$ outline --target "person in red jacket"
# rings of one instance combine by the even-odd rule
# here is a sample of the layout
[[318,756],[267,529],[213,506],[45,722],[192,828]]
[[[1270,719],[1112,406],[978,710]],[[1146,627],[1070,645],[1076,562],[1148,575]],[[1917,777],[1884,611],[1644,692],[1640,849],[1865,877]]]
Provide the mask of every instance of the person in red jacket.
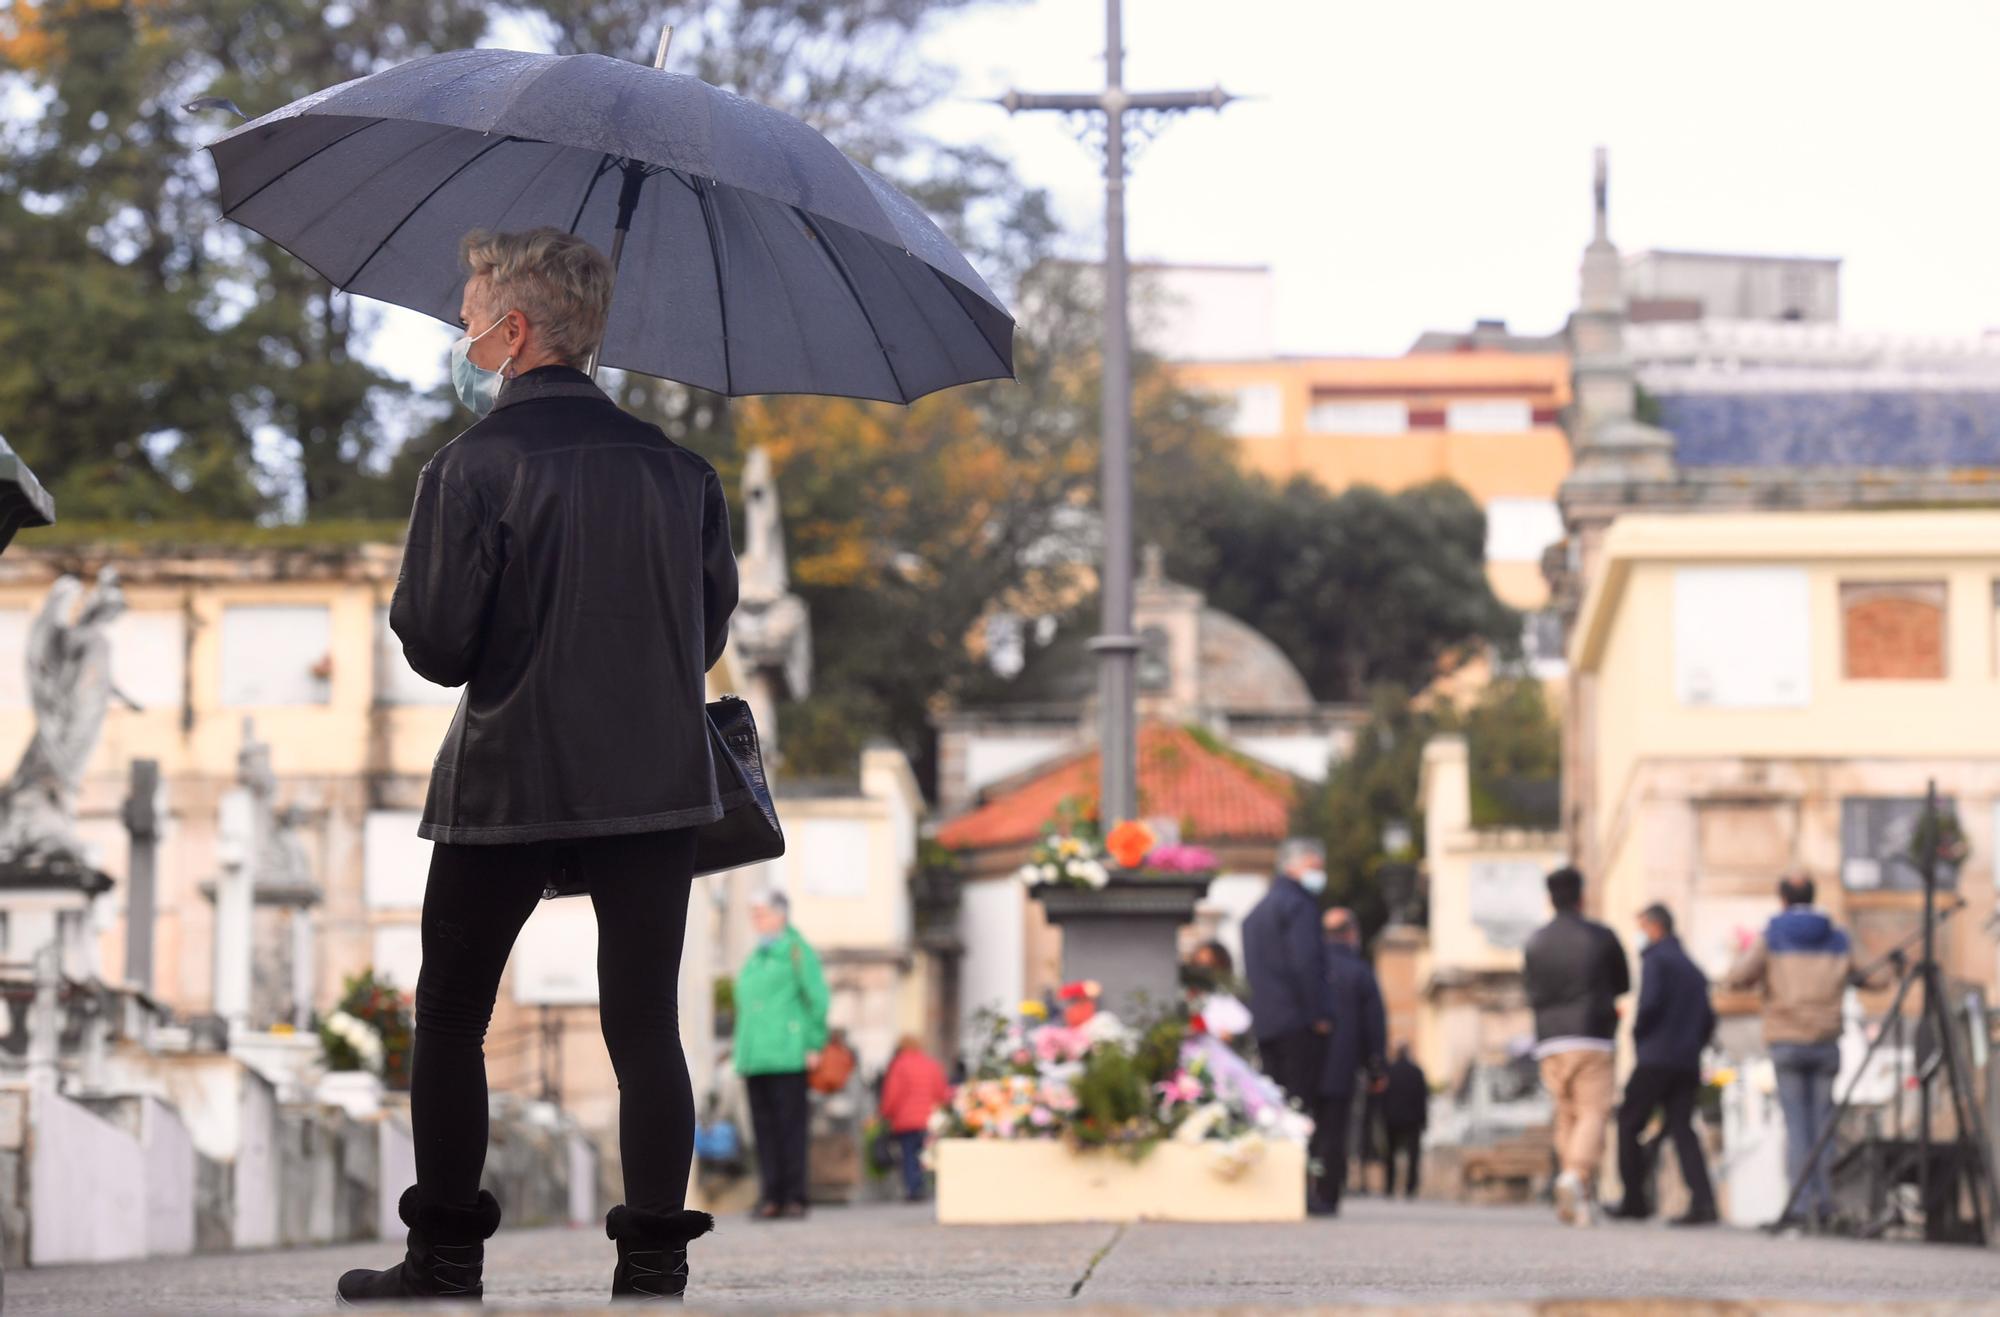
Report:
[[898,1146],[906,1197],[909,1202],[920,1202],[924,1199],[925,1178],[921,1159],[933,1113],[950,1100],[951,1088],[940,1064],[923,1051],[920,1041],[908,1034],[902,1038],[885,1075],[880,1100],[880,1114]]

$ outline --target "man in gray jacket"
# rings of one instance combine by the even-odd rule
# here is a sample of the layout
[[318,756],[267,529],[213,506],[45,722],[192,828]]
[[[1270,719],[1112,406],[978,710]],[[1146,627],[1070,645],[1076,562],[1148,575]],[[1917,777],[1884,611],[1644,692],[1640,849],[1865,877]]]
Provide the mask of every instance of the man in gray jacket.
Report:
[[[1827,915],[1812,908],[1816,890],[1811,877],[1800,873],[1781,880],[1778,889],[1782,910],[1747,948],[1726,977],[1725,986],[1737,991],[1756,990],[1763,999],[1763,1034],[1773,1063],[1780,1104],[1787,1126],[1787,1170],[1790,1181],[1797,1185],[1811,1151],[1832,1114],[1834,1083],[1839,1070],[1843,996],[1850,982],[1858,982],[1850,939]],[[1831,1155],[1823,1155],[1813,1166],[1797,1209],[1809,1223],[1822,1224],[1833,1212],[1833,1201],[1828,1171]]]
[[1595,1180],[1602,1157],[1614,1086],[1614,1038],[1618,1022],[1617,998],[1630,990],[1629,969],[1622,946],[1613,930],[1581,915],[1583,876],[1572,867],[1549,874],[1546,883],[1555,918],[1532,936],[1524,951],[1524,978],[1535,1021],[1541,1078],[1555,1102],[1554,1141],[1561,1168],[1554,1188],[1558,1215],[1565,1223],[1580,1226],[1594,1225],[1597,1215]]

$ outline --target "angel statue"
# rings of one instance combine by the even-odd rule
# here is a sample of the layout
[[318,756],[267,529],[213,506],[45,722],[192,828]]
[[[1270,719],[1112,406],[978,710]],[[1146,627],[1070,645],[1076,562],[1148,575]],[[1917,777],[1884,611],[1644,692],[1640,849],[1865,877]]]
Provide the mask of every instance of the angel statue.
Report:
[[0,791],[0,864],[84,865],[82,847],[75,834],[76,801],[86,763],[95,748],[114,689],[110,669],[109,626],[126,608],[115,570],[107,566],[87,594],[76,576],[60,577],[31,626],[26,647],[27,684],[37,730],[10,781]]

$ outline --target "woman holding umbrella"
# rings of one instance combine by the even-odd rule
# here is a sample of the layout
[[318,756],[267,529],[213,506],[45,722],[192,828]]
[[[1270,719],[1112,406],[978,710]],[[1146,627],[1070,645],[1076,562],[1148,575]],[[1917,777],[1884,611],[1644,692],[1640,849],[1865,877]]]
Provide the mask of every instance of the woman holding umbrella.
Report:
[[452,378],[461,401],[484,418],[444,448],[421,475],[390,621],[413,668],[434,682],[468,689],[435,766],[420,833],[436,842],[424,903],[411,1093],[417,1180],[399,1204],[410,1238],[405,1260],[385,1271],[351,1270],[337,1284],[343,1301],[479,1296],[484,1242],[499,1225],[499,1203],[479,1186],[488,1138],[483,1038],[509,952],[522,925],[545,893],[587,891],[598,915],[601,1025],[621,1090],[620,1147],[627,1201],[607,1221],[619,1249],[612,1296],[675,1297],[686,1287],[686,1244],[713,1226],[709,1215],[685,1210],[696,1113],[679,1033],[676,991],[694,860],[694,828],[722,813],[708,747],[704,675],[724,650],[738,579],[721,483],[709,463],[621,410],[577,368],[602,336],[612,283],[608,260],[582,240],[554,229],[467,237],[461,338],[453,345]]
[[440,52],[313,94],[213,141],[222,214],[280,245],[339,287],[459,323],[452,380],[481,421],[444,449],[422,475],[391,622],[418,672],[468,691],[436,764],[422,834],[438,842],[426,896],[412,1096],[419,1184],[403,1199],[411,1250],[400,1267],[342,1277],[344,1299],[480,1295],[483,1248],[499,1206],[477,1187],[486,1134],[481,1039],[511,942],[538,894],[588,891],[599,912],[600,1009],[621,1089],[621,1140],[628,1200],[606,1222],[620,1249],[614,1293],[678,1298],[686,1287],[686,1244],[712,1222],[683,1208],[694,1120],[673,998],[692,868],[690,831],[720,815],[703,714],[703,671],[721,655],[737,587],[721,487],[708,464],[618,408],[590,382],[596,365],[644,372],[721,394],[816,393],[906,403],[940,388],[1012,376],[1012,316],[954,245],[911,199],[791,116],[682,75],[606,58],[485,50]]

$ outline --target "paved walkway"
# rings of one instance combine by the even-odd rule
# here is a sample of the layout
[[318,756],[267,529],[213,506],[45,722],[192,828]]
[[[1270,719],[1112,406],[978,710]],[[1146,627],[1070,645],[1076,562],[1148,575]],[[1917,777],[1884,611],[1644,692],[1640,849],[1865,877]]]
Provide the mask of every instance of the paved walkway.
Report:
[[[693,1306],[783,1311],[1001,1308],[1079,1313],[1181,1308],[1235,1311],[1420,1307],[1429,1312],[1678,1314],[1811,1311],[1881,1311],[1892,1303],[1912,1312],[2000,1311],[2000,1252],[1954,1247],[1776,1239],[1732,1230],[1681,1232],[1655,1226],[1607,1226],[1588,1233],[1563,1229],[1538,1210],[1361,1201],[1338,1222],[1282,1227],[1112,1226],[943,1229],[922,1210],[898,1207],[822,1211],[806,1223],[754,1224],[734,1218],[696,1248]],[[18,1272],[5,1280],[5,1313],[326,1312],[334,1276],[352,1265],[382,1265],[397,1254],[381,1244]],[[488,1248],[488,1310],[602,1310],[613,1250],[599,1231],[579,1229],[505,1232]]]

